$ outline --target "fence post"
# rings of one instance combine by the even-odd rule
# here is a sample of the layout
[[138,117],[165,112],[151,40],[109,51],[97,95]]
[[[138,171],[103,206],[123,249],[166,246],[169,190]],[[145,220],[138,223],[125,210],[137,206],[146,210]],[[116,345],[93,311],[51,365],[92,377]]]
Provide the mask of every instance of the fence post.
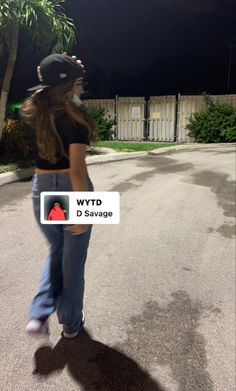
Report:
[[119,109],[118,105],[119,97],[117,94],[115,97],[115,139],[118,140],[118,134],[119,118]]
[[174,142],[179,141],[180,129],[179,130],[180,122],[180,101],[181,95],[182,94],[178,93],[176,101],[176,108],[175,123],[174,140]]
[[145,98],[145,103],[144,118],[144,122],[145,120],[144,125],[145,123],[144,128],[144,140],[146,141],[148,140],[149,128],[149,101],[148,99],[146,100]]

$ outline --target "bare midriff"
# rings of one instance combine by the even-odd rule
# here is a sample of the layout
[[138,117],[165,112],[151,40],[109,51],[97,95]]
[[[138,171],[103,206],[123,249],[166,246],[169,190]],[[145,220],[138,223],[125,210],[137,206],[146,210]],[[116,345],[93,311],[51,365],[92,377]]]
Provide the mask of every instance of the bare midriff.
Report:
[[57,170],[45,170],[37,168],[35,170],[36,175],[37,174],[58,174],[69,173],[70,171],[70,169],[69,168],[65,169]]

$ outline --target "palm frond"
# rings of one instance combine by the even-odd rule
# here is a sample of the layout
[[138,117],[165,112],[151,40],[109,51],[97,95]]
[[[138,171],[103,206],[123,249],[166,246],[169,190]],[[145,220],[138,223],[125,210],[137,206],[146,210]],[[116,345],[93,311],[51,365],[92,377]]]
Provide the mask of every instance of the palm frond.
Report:
[[3,41],[6,45],[9,37],[9,30],[13,28],[16,24],[28,31],[32,38],[32,44],[44,47],[54,51],[64,51],[69,49],[76,41],[76,30],[72,19],[67,17],[64,13],[63,4],[66,2],[63,0],[0,0],[0,33]]

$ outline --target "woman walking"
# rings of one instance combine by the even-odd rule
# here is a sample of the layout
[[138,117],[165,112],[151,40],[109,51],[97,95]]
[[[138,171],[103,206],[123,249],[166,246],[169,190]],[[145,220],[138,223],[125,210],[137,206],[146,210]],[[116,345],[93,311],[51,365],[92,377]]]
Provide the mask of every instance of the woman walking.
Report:
[[39,290],[32,303],[29,313],[29,321],[25,330],[32,335],[36,335],[48,333],[49,317],[56,311],[59,323],[63,325],[63,331],[62,335],[66,338],[73,338],[77,336],[84,324],[83,302],[84,290],[84,270],[92,227],[91,225],[78,225],[70,226],[61,224],[49,225],[40,223],[40,192],[45,191],[93,191],[94,187],[87,171],[85,159],[87,145],[96,138],[94,120],[82,109],[80,96],[84,92],[83,88],[84,68],[75,58],[59,54],[54,54],[45,58],[38,68],[38,75],[42,84],[31,89],[33,95],[25,101],[21,113],[24,122],[34,130],[36,135],[36,168],[32,184],[33,209],[36,220],[49,243],[50,249],[40,280]]

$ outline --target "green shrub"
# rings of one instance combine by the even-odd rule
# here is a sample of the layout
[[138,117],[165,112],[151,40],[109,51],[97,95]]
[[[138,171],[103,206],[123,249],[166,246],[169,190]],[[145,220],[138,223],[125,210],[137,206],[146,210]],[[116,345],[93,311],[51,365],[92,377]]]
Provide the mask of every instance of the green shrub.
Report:
[[16,103],[8,103],[6,109],[6,113],[5,118],[10,119],[18,120],[20,119],[20,115],[19,110],[21,109],[22,105],[22,103],[20,102]]
[[113,126],[114,128],[114,122],[111,118],[107,118],[106,113],[104,108],[91,106],[85,106],[85,109],[89,115],[90,114],[93,117],[97,125],[98,131],[98,140],[111,140],[114,133]]
[[221,133],[224,138],[226,142],[235,142],[236,140],[236,124],[234,127],[230,128],[228,128],[222,131]]
[[7,119],[5,127],[4,126],[2,137],[0,143],[0,151],[1,157],[8,158],[12,158],[21,159],[28,158],[31,154],[31,149],[29,139],[24,129],[24,128],[19,120]]
[[188,135],[194,138],[196,142],[205,143],[213,143],[228,142],[232,142],[236,141],[236,109],[225,103],[214,102],[209,95],[204,94],[203,97],[205,101],[207,106],[207,110],[197,113],[193,113],[189,120],[189,124],[185,127],[190,131]]

